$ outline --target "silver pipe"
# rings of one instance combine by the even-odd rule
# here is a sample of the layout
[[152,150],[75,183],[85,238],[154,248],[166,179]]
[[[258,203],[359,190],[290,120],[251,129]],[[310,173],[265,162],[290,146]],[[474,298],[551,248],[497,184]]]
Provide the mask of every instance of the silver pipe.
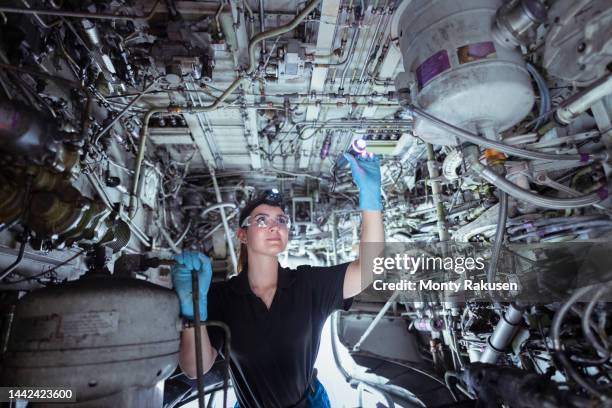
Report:
[[[211,237],[217,230],[223,226],[223,223],[221,222],[219,223],[209,231],[207,233],[202,239],[202,241],[204,241]],[[234,212],[230,214],[229,214],[227,218],[228,221],[232,219],[236,216],[236,214],[238,213]]]
[[351,46],[353,51],[349,50],[349,51],[348,57],[349,56],[348,60],[344,66],[343,69],[341,73],[341,80],[340,85],[338,89],[343,89],[345,78],[345,74],[348,68],[351,64],[355,53],[354,51],[359,40],[359,39],[361,32],[361,27],[357,27],[355,32],[353,35],[353,37]]
[[440,180],[440,176],[434,154],[433,147],[430,143],[426,143],[427,155],[427,166],[430,179],[429,183],[432,191],[433,202],[436,208],[438,233],[440,242],[445,242],[449,240],[450,236],[446,220],[444,205],[441,195],[442,195],[442,188]]
[[191,227],[192,223],[192,222],[190,219],[189,221],[183,232],[176,241],[174,245],[179,246],[183,240],[186,236]]
[[511,342],[519,329],[519,324],[523,318],[523,310],[518,307],[514,304],[510,304],[506,312],[502,317],[495,328],[493,333],[487,341],[487,345],[481,356],[480,361],[482,363],[486,363],[495,364],[499,356]]
[[216,210],[220,210],[227,207],[232,208],[236,208],[236,205],[233,203],[228,203],[220,202],[220,203],[212,205],[204,209],[200,215],[200,217],[203,217],[210,212]]
[[[557,358],[565,368],[569,377],[570,377],[591,394],[603,401],[608,402],[610,398],[596,389],[589,380],[583,377],[574,367],[574,365],[563,351],[562,344],[560,338],[561,327],[564,317],[572,307],[574,303],[588,294],[592,290],[596,288],[593,286],[587,286],[576,290],[564,304],[559,309],[555,314],[551,326],[552,347],[557,352],[555,353]],[[605,287],[610,287],[608,282]]]
[[380,30],[381,23],[386,16],[384,12],[379,17],[378,23],[373,36],[372,41],[365,56],[365,60],[359,77],[357,88],[357,92],[359,92],[365,71],[367,67],[367,62],[369,58],[375,43],[377,42]]
[[508,210],[508,196],[504,191],[500,191],[499,202],[499,209],[494,244],[487,274],[487,280],[491,283],[495,282],[495,278],[497,270],[497,267],[506,231],[506,226]]
[[332,252],[334,265],[338,264],[337,242],[338,236],[338,230],[336,214],[333,210],[330,218],[332,243]]
[[[259,0],[259,7],[260,31],[263,32],[265,31],[265,23],[264,4],[264,0]],[[261,54],[262,58],[265,54],[266,50],[265,40],[262,40],[261,49]]]
[[[202,113],[197,113],[196,116],[199,124],[203,131],[204,138],[215,163],[217,167],[222,166],[222,160],[220,159],[219,150],[216,144],[214,137],[211,138],[212,132],[212,126],[206,115]],[[202,106],[204,105],[200,93],[196,91],[196,96],[199,103],[196,105],[195,100],[190,91],[188,95],[194,106]],[[191,81],[192,89],[197,91],[196,85],[193,79]],[[245,0],[244,4],[247,4],[246,0]],[[220,163],[217,162],[219,158]]]
[[133,106],[154,87],[157,83],[158,79],[156,77],[150,85],[145,88],[145,90],[140,93],[127,104],[124,109],[112,119],[110,123],[105,126],[94,138],[93,144],[96,144],[102,136],[108,132],[114,125],[117,121],[123,117],[131,108]]
[[390,308],[397,298],[400,293],[396,291],[391,297],[385,304],[365,331],[359,340],[354,346],[352,350],[354,352],[359,351],[361,346],[377,325],[386,313],[389,308]]
[[253,74],[257,67],[255,52],[255,48],[258,43],[263,41],[291,31],[294,29],[317,7],[321,0],[313,0],[312,2],[308,3],[300,13],[292,20],[286,24],[276,28],[258,34],[250,40],[248,48],[250,62],[247,71],[247,75]]
[[570,97],[556,112],[556,117],[559,122],[563,124],[569,124],[581,114],[591,107],[595,103],[608,95],[612,94],[612,74],[609,74],[594,83],[588,88]]
[[[89,169],[89,171],[85,174],[90,183],[106,207],[111,210],[115,212],[115,209],[110,202],[110,200],[106,193],[102,187],[100,182],[96,175]],[[130,218],[120,213],[119,215],[122,221],[126,222],[129,228],[140,241],[146,246],[151,246],[151,239],[141,230],[134,224]]]
[[[229,226],[225,212],[225,210],[222,206],[219,209],[221,215],[222,221],[226,236],[227,242],[228,247],[234,271],[234,274],[237,274],[237,262],[236,255],[232,238]],[[217,201],[219,204],[223,204],[221,195],[219,187],[217,181],[214,168],[210,165],[209,168],[213,182],[214,187]]]
[[174,253],[179,254],[181,251],[174,242],[169,234],[164,227],[160,224],[158,224],[160,231],[162,234],[164,238],[168,243],[171,249]]
[[154,108],[147,112],[144,117],[141,129],[138,150],[135,166],[133,182],[129,200],[128,209],[130,219],[134,217],[136,210],[134,205],[137,195],[138,197],[140,186],[140,175],[142,170],[142,166],[146,149],[146,142],[149,134],[148,130],[149,122],[152,116],[157,113],[167,112],[167,109],[159,108]]
[[495,149],[501,152],[520,157],[543,160],[556,161],[562,160],[588,162],[595,160],[607,160],[607,154],[554,154],[538,152],[507,145],[503,143],[488,139],[453,125],[438,118],[417,107],[406,101],[401,100],[400,103],[407,110],[417,116],[427,120],[441,129],[449,132],[463,140],[470,142],[483,147]]
[[470,168],[477,173],[477,174],[508,194],[516,198],[533,204],[540,207],[555,209],[572,209],[594,205],[607,198],[608,192],[606,188],[599,189],[597,193],[575,197],[565,198],[548,197],[535,194],[518,186],[499,175],[487,166],[483,165],[478,162],[473,162]]

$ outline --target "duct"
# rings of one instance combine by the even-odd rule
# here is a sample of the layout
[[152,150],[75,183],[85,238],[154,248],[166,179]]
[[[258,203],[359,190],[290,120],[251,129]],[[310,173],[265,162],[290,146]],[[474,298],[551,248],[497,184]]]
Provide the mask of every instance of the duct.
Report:
[[612,94],[612,74],[608,74],[594,83],[589,87],[574,95],[557,110],[555,116],[559,123],[566,125],[570,123],[592,106],[593,104],[607,96]]
[[[321,10],[321,16],[317,38],[316,49],[318,53],[325,54],[329,54],[333,46],[336,22],[337,22],[341,2],[338,0],[323,0]],[[328,68],[323,66],[313,66],[309,90],[318,93],[324,91],[328,72]],[[314,142],[313,138],[306,138],[301,148],[304,153],[300,157],[298,166],[301,170],[307,168],[310,161],[310,155],[314,147]],[[305,119],[309,121],[318,119],[320,110],[320,106],[308,106],[306,112]],[[307,132],[306,136],[309,136]]]

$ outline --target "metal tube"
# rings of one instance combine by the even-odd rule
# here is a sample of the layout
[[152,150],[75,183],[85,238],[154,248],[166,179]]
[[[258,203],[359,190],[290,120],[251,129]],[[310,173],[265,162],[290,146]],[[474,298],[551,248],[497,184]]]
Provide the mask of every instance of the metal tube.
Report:
[[[221,214],[222,221],[226,236],[228,247],[230,253],[230,257],[233,265],[234,274],[237,274],[237,261],[234,247],[226,214],[223,206],[220,206],[219,210]],[[220,191],[215,174],[214,168],[211,165],[209,168],[210,170],[217,201],[219,204],[223,204],[221,195]]]
[[[223,224],[224,223],[220,222],[207,233],[202,239],[202,241],[204,241],[211,237],[217,230],[223,226]],[[235,217],[237,213],[238,212],[232,212],[227,218],[228,221]]]
[[[203,217],[210,212],[216,210],[220,210],[227,207],[230,208],[236,208],[236,204],[227,202],[226,203],[222,202],[220,202],[220,203],[212,205],[206,208],[200,213],[200,217]],[[183,207],[183,209],[188,209],[192,206],[187,206],[189,207]]]
[[[260,31],[263,32],[265,31],[265,23],[264,4],[264,0],[259,0],[259,7]],[[262,40],[261,49],[261,55],[262,59],[265,54],[266,50],[265,40]]]
[[438,233],[440,242],[445,242],[449,240],[450,236],[446,222],[445,210],[443,201],[441,197],[442,192],[442,188],[440,180],[440,176],[434,154],[433,147],[430,143],[426,143],[427,155],[427,166],[430,179],[429,183],[432,191],[433,202],[436,208]]
[[585,336],[589,341],[594,348],[602,355],[608,358],[611,356],[609,350],[596,339],[590,326],[591,315],[595,305],[599,299],[610,288],[604,286],[599,288],[590,301],[587,306],[582,317],[582,329]]
[[392,296],[385,304],[376,316],[375,318],[365,331],[359,340],[354,346],[352,351],[354,352],[359,351],[361,346],[377,325],[380,321],[387,311],[395,301],[399,294],[396,290]]
[[[112,211],[116,211],[109,199],[101,185],[99,180],[93,171],[87,167],[86,167],[88,171],[84,174],[106,207]],[[123,214],[119,214],[122,221],[126,222],[129,228],[140,241],[147,246],[150,246],[151,244],[149,237],[133,223],[129,217],[127,217]]]
[[29,238],[29,232],[26,228],[23,232],[23,235],[17,257],[14,262],[5,269],[0,275],[0,281],[1,281],[15,270],[23,260],[26,245]]
[[145,88],[145,90],[140,93],[127,104],[122,111],[113,118],[110,123],[105,126],[94,138],[93,144],[96,144],[102,136],[108,132],[114,125],[115,123],[125,115],[134,104],[135,104],[153,88],[157,83],[158,79],[155,79],[150,85]]
[[[561,328],[564,317],[576,301],[585,296],[596,287],[588,286],[576,290],[572,295],[559,309],[555,314],[551,326],[552,347],[556,351],[555,355],[564,367],[569,377],[570,377],[591,394],[603,401],[609,400],[610,398],[600,392],[574,368],[574,363],[570,361],[566,354],[564,353],[560,337]],[[604,287],[610,288],[609,284]]]
[[204,408],[204,397],[203,370],[202,353],[200,316],[199,293],[198,270],[194,269],[191,271],[192,283],[192,296],[194,315],[194,328],[195,340],[196,362],[196,366],[197,374],[196,372],[197,386],[198,404],[199,408]]
[[[302,20],[310,13],[313,11],[321,0],[315,0],[310,3],[292,20],[288,23],[284,25],[268,31],[260,33],[251,39],[249,43],[249,66],[246,72],[246,75],[250,75],[255,71],[257,66],[255,52],[255,46],[260,42],[266,39],[272,38],[290,31],[297,27]],[[216,109],[240,84],[244,77],[240,74],[219,97],[212,104],[198,107],[194,107],[188,110],[187,113],[195,113],[208,112]]]
[[157,113],[162,113],[167,111],[167,109],[159,108],[155,108],[148,111],[145,115],[143,120],[143,124],[141,129],[138,150],[135,167],[135,172],[128,206],[128,210],[130,219],[134,217],[136,210],[134,203],[139,191],[139,181],[146,148],[146,142],[148,135],[148,130],[149,122],[152,116]]
[[488,181],[493,184],[501,190],[516,198],[533,204],[540,207],[555,209],[572,209],[594,205],[607,198],[608,192],[606,188],[601,188],[597,193],[569,198],[557,198],[541,196],[521,188],[508,180],[504,177],[499,175],[487,166],[474,162],[471,167],[477,174]]
[[337,242],[338,236],[338,230],[336,213],[333,210],[330,218],[332,242],[332,253],[334,265],[338,264]]
[[[380,14],[377,26],[372,37],[372,41],[370,45],[366,54],[365,55],[368,60],[369,59],[376,42],[379,40],[380,27],[386,13],[384,12]],[[359,76],[359,86],[357,89],[359,90],[365,73],[368,66],[367,60],[363,65],[362,69]],[[386,30],[386,24],[385,27]]]
[[[352,35],[351,42],[349,49],[345,54],[343,59],[340,61],[332,63],[315,63],[315,67],[331,67],[340,66],[346,64],[347,60],[348,60],[349,56],[353,55],[354,48],[357,42],[360,28],[356,28]],[[316,57],[321,57],[320,55]],[[332,53],[330,56],[334,54]]]
[[486,363],[495,364],[499,356],[511,342],[519,328],[519,324],[522,320],[523,316],[523,310],[514,304],[510,304],[506,312],[502,317],[495,328],[493,333],[487,341],[487,345],[480,359],[480,363]]
[[581,114],[591,107],[594,103],[612,93],[612,74],[609,74],[594,83],[588,88],[574,95],[565,102],[556,112],[556,119],[563,124],[568,124],[570,123]]
[[[42,20],[38,14],[34,14],[34,17],[43,28],[48,29],[53,27],[61,22],[61,20],[59,19],[49,25]],[[27,1],[25,0],[21,0],[24,6],[30,9],[31,7]]]
[[488,282],[494,282],[497,268],[498,261],[505,235],[508,209],[508,196],[504,191],[500,191],[498,219],[497,224],[497,228],[495,236],[495,240],[487,275]]
[[174,253],[179,254],[181,251],[174,242],[169,234],[166,230],[161,224],[162,223],[158,223],[159,229],[162,234],[164,238],[168,243],[171,249]]
[[409,103],[402,103],[407,110],[417,116],[427,120],[441,129],[445,130],[462,139],[480,146],[494,149],[507,154],[530,159],[534,159],[558,161],[562,160],[586,162],[596,160],[607,160],[607,154],[553,154],[533,151],[512,146],[507,145],[503,143],[488,139],[453,125],[440,119]]
[[312,2],[308,3],[302,11],[292,20],[286,24],[270,30],[266,32],[263,32],[258,34],[250,40],[248,48],[250,62],[247,71],[247,75],[253,74],[257,67],[255,51],[255,46],[260,42],[288,32],[294,29],[317,7],[321,0],[313,0]]
[[19,14],[41,15],[45,15],[63,17],[84,18],[91,19],[114,20],[120,20],[143,21],[149,20],[153,16],[160,1],[157,0],[150,12],[143,16],[138,16],[122,15],[102,13],[88,13],[60,10],[33,9],[31,8],[5,7],[0,7],[0,12],[6,13]]

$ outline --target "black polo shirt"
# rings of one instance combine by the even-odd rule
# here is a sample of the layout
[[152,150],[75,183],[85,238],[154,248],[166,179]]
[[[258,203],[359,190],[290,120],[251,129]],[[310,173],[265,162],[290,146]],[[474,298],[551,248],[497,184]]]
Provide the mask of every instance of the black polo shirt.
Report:
[[[300,266],[296,269],[278,267],[278,279],[277,288],[269,311],[263,301],[252,292],[248,280],[248,271],[244,271],[225,282],[213,284],[209,290],[207,306],[209,320],[217,320],[225,322],[231,330],[231,349],[230,370],[236,394],[241,408],[267,408],[306,407],[305,400],[295,406],[306,392],[318,351],[323,324],[332,311],[340,309],[349,310],[353,298],[343,300],[343,285],[348,263],[329,267]],[[211,343],[223,356],[224,331],[216,327],[207,327]]]

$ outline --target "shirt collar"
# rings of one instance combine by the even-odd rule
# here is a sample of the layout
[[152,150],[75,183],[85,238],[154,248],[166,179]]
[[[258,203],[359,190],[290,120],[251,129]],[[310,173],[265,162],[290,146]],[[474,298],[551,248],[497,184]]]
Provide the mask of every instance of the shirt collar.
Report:
[[[238,294],[245,295],[251,293],[253,293],[250,287],[248,279],[248,268],[244,270],[237,275],[231,278],[228,282],[229,287]],[[284,268],[278,262],[278,279],[277,288],[288,288],[293,284],[295,280],[295,276],[289,268]]]

